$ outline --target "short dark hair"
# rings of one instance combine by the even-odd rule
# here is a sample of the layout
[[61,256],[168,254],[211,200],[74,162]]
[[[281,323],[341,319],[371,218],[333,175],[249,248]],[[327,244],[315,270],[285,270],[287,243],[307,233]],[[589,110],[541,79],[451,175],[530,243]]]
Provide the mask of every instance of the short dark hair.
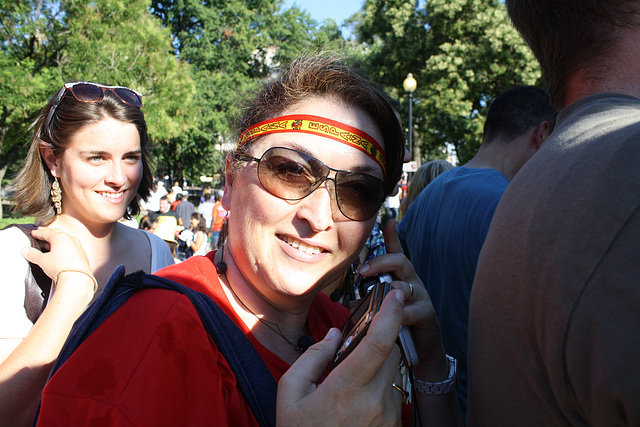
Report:
[[551,132],[554,128],[557,113],[551,104],[548,95],[544,90],[530,86],[519,86],[499,94],[492,103],[489,109],[484,126],[483,143],[498,140],[508,142],[524,134],[545,121],[549,122]]
[[[28,216],[34,216],[38,223],[49,224],[56,215],[50,197],[50,191],[54,178],[40,153],[40,142],[48,144],[56,157],[60,157],[68,147],[73,136],[84,127],[98,122],[107,117],[135,125],[139,133],[143,171],[137,193],[124,216],[129,219],[133,215],[137,215],[140,211],[139,201],[146,198],[150,195],[153,182],[153,163],[149,150],[147,127],[143,113],[140,108],[124,104],[109,91],[105,91],[103,99],[96,102],[80,102],[63,87],[51,99],[29,128],[33,130],[29,150],[24,164],[10,185],[15,193],[12,197],[16,203],[15,209]],[[65,91],[46,130],[44,129],[49,111],[62,90]]]
[[552,104],[559,109],[563,106],[569,79],[574,73],[582,72],[589,78],[597,79],[602,72],[608,70],[608,57],[616,51],[619,35],[618,28],[637,24],[638,4],[637,0],[505,0],[507,8],[514,25],[529,45],[539,62],[547,85]]
[[[404,139],[402,129],[391,100],[379,86],[371,81],[367,75],[344,59],[328,53],[309,56],[302,56],[283,69],[274,77],[268,80],[246,108],[236,124],[238,137],[247,129],[257,123],[279,116],[288,108],[314,97],[332,97],[359,108],[369,116],[382,135],[386,160],[385,189],[388,195],[393,191],[401,176],[404,153]],[[237,150],[245,152],[256,140],[255,138]]]

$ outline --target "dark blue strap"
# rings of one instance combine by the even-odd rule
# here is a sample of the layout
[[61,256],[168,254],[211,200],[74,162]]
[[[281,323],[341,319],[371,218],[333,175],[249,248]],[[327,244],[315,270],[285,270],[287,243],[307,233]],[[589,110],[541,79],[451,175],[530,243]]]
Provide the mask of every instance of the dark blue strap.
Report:
[[102,293],[77,320],[52,370],[50,377],[56,372],[75,350],[94,330],[135,292],[144,288],[159,288],[173,290],[188,297],[198,312],[203,325],[228,363],[235,375],[239,387],[255,416],[260,426],[275,426],[276,414],[276,400],[277,384],[263,360],[246,336],[218,305],[207,296],[171,280],[139,272],[126,276],[124,266],[120,266],[116,269]]

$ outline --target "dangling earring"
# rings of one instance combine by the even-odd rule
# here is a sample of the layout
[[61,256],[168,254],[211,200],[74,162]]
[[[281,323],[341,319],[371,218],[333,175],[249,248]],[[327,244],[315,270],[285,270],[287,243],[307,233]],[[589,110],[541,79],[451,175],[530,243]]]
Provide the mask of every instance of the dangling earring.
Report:
[[58,179],[59,178],[55,177],[51,187],[51,199],[53,203],[56,213],[56,215],[60,215],[62,213],[62,209],[61,198],[62,194]]

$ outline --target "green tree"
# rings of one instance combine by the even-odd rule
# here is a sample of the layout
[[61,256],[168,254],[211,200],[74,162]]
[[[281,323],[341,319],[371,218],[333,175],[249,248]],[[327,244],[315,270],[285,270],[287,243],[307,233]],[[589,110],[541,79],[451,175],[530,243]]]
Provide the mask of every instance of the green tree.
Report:
[[[38,1],[24,1],[0,0],[0,7],[0,183],[4,183],[6,175],[11,176],[21,164],[17,160],[23,158],[28,137],[28,127],[53,93],[51,88],[57,86],[56,60],[64,48],[64,27],[62,23],[62,12],[56,2]],[[0,204],[0,216],[3,208]]]
[[498,0],[429,0],[419,3],[415,0],[366,0],[362,11],[351,18],[367,70],[393,95],[402,100],[402,118],[407,116],[407,98],[401,83],[410,71],[419,83],[414,96],[414,151],[424,162],[429,157],[443,157],[445,144],[453,144],[461,162],[467,162],[475,153],[482,139],[482,128],[488,107],[493,99],[503,91],[520,84],[539,85],[541,78],[536,60],[509,21],[503,3]]

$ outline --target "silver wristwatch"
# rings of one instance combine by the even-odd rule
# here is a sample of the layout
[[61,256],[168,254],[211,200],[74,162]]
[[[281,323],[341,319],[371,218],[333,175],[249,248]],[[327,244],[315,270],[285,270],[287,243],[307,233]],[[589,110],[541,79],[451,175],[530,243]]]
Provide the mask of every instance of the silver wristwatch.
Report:
[[446,380],[438,382],[427,382],[414,378],[414,388],[419,393],[430,395],[442,395],[450,393],[456,389],[458,378],[457,360],[447,354],[446,357],[448,362],[449,372],[448,377]]

